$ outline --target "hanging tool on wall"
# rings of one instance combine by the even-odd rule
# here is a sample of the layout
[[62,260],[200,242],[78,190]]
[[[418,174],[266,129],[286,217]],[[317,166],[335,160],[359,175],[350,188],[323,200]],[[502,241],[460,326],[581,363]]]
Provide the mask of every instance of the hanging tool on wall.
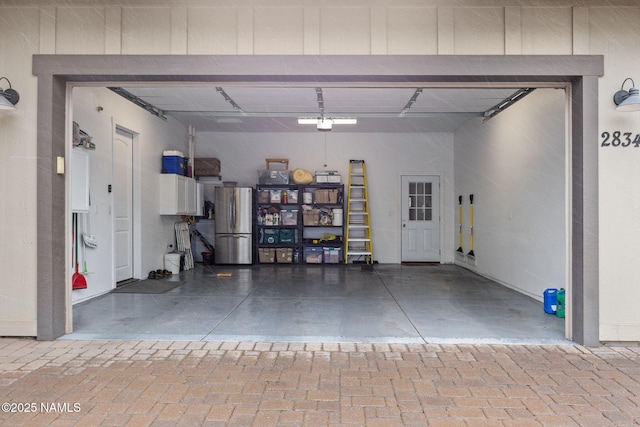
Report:
[[463,233],[462,229],[463,225],[463,210],[462,201],[463,197],[461,194],[459,197],[459,231],[458,242],[459,246],[457,250],[457,252],[463,253],[462,243],[463,239]]
[[78,247],[79,243],[78,228],[78,220],[77,213],[73,213],[73,235],[75,251],[75,272],[72,277],[72,289],[83,289],[87,288],[87,283],[85,277],[81,274],[79,272]]
[[473,204],[474,200],[474,195],[470,193],[470,212],[469,216],[470,216],[469,220],[470,226],[470,250],[468,253],[469,256],[475,257],[474,250],[474,208]]
[[92,233],[91,220],[91,213],[90,212],[82,214],[83,218],[83,231],[82,236],[83,242],[86,247],[93,248],[97,248],[97,240]]

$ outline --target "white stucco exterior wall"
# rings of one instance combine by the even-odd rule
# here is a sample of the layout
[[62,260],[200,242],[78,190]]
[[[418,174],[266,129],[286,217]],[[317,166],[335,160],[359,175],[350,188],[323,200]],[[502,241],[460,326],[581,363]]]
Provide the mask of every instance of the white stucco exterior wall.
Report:
[[[0,209],[0,229],[6,240],[0,248],[2,286],[0,290],[0,335],[35,335],[36,331],[36,223],[36,105],[37,83],[31,72],[31,56],[38,53],[115,54],[383,54],[509,54],[602,54],[605,58],[605,75],[600,79],[599,110],[599,131],[640,133],[640,113],[616,113],[610,98],[627,76],[640,80],[640,62],[632,60],[640,40],[636,25],[640,20],[640,6],[628,1],[610,1],[605,5],[597,1],[544,0],[530,6],[506,0],[489,2],[481,7],[471,0],[457,2],[400,0],[391,5],[381,0],[361,0],[347,4],[336,0],[316,1],[219,0],[197,3],[186,0],[167,0],[119,2],[106,0],[84,1],[27,0],[20,2],[0,0],[0,76],[7,76],[22,98],[17,111],[0,113],[0,196],[5,202]],[[636,184],[640,171],[635,160],[640,151],[631,147],[600,147],[599,191],[600,199],[600,334],[602,341],[640,341],[640,313],[632,304],[640,298],[640,289],[636,284],[640,266],[634,261],[635,251],[640,244],[640,229],[637,225],[639,191]]]

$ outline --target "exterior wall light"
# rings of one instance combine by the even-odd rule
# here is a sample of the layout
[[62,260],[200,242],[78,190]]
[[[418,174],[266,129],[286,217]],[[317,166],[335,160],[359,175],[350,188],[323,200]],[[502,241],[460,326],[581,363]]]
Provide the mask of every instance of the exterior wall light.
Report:
[[18,92],[11,88],[11,84],[9,80],[5,77],[0,77],[0,81],[6,80],[9,85],[9,88],[4,90],[0,86],[0,110],[16,110],[15,104],[17,104],[20,98]]
[[[616,111],[631,112],[640,111],[640,98],[639,91],[634,82],[632,78],[628,78],[623,81],[621,89],[615,93],[613,98],[614,102],[617,106]],[[632,87],[627,91],[623,89],[625,84],[630,79]]]

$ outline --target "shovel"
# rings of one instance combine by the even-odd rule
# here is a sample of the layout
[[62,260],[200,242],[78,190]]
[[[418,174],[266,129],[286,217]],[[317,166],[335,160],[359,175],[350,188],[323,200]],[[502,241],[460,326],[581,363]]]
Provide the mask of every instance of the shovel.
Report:
[[73,214],[74,229],[75,251],[75,272],[72,277],[72,289],[86,289],[87,285],[85,277],[79,273],[78,246],[78,233],[77,214]]

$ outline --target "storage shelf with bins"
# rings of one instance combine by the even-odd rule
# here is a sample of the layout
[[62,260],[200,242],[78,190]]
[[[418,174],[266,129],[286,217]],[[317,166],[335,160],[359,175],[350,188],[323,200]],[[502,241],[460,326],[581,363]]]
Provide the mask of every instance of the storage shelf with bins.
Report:
[[338,264],[342,259],[344,227],[342,218],[344,189],[342,184],[319,184],[299,185],[270,184],[256,186],[255,197],[255,219],[254,223],[256,259],[261,263],[273,263],[296,264],[300,263],[317,264]]

